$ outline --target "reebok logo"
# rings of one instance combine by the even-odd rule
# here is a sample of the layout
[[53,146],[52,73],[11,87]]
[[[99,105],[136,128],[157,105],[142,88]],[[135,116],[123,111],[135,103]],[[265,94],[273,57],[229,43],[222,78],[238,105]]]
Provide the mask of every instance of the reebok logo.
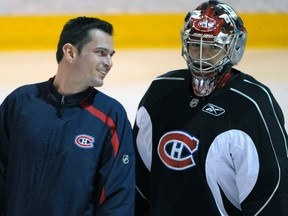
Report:
[[209,103],[203,107],[202,110],[203,111],[210,114],[215,116],[219,116],[225,113],[225,110],[222,108],[217,106],[210,103]]

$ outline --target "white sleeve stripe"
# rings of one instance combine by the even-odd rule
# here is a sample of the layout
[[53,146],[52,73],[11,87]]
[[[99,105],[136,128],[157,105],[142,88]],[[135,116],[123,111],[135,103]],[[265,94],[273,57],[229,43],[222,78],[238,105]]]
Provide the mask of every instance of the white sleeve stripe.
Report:
[[149,115],[147,111],[144,107],[140,107],[138,111],[137,112],[136,119],[136,123],[139,129],[138,132],[136,139],[136,143],[138,150],[139,153],[143,162],[148,170],[151,171],[152,155],[152,123]]
[[138,191],[141,196],[142,197],[146,200],[149,201],[144,195],[141,191],[136,185],[135,187],[137,191]]
[[181,81],[185,80],[185,78],[175,77],[159,77],[153,80],[177,80]]

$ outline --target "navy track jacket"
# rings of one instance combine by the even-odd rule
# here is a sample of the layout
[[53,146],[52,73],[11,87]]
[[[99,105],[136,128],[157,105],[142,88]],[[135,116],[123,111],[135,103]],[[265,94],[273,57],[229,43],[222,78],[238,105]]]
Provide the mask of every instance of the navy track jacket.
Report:
[[51,79],[46,82],[23,86],[14,91],[5,99],[0,108],[0,215],[15,216],[88,216],[92,215],[103,216],[134,216],[134,200],[135,176],[134,165],[135,161],[132,140],[132,129],[125,110],[120,103],[92,87],[84,92],[75,95],[63,97],[55,90]]

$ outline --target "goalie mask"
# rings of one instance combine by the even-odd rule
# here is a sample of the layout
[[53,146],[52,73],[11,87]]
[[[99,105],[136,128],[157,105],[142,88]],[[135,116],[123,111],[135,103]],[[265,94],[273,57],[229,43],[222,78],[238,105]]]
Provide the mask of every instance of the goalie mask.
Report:
[[187,63],[188,67],[192,74],[192,84],[195,95],[202,97],[209,95],[217,86],[217,85],[226,73],[230,71],[232,66],[237,64],[241,59],[243,55],[246,43],[246,39],[247,33],[245,28],[241,19],[231,7],[225,4],[215,1],[210,1],[202,4],[193,11],[192,11],[187,14],[185,19],[184,30],[181,30],[182,50],[182,54]]

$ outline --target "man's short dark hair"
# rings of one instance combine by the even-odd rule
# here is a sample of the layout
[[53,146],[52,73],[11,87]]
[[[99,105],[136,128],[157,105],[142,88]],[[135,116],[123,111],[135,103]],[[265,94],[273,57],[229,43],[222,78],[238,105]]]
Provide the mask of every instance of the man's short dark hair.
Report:
[[91,38],[89,34],[90,30],[97,29],[102,31],[110,35],[113,35],[113,26],[109,23],[105,21],[98,18],[81,16],[83,17],[79,17],[69,20],[64,26],[59,39],[56,55],[56,59],[58,63],[62,60],[64,54],[62,49],[65,43],[70,43],[78,49],[78,50],[80,54],[83,47],[86,43],[91,42]]

